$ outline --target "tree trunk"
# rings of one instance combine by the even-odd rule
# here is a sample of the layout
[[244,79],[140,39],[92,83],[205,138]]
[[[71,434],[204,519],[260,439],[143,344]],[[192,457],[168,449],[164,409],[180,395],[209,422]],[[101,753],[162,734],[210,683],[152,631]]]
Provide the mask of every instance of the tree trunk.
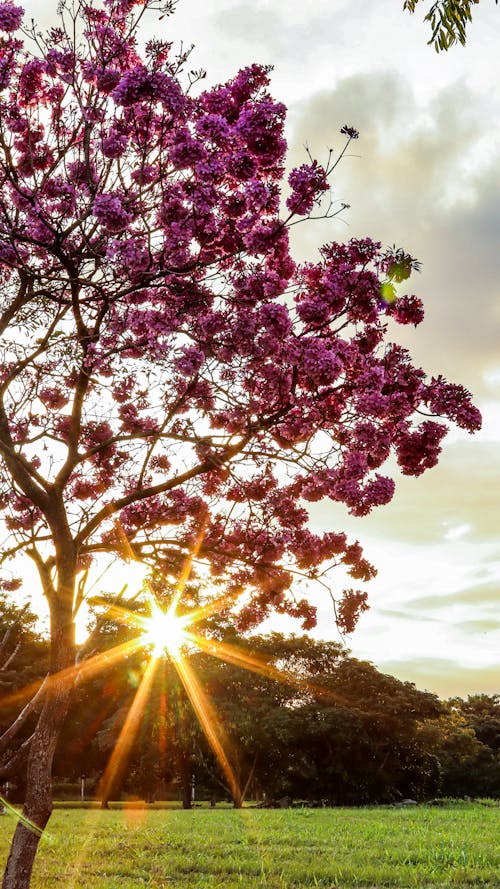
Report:
[[68,709],[70,693],[66,681],[65,688],[50,697],[43,709],[31,744],[27,767],[27,789],[22,818],[18,822],[12,843],[1,889],[29,889],[34,861],[41,835],[49,819],[52,809],[52,762],[63,721]]
[[188,810],[192,808],[191,787],[189,781],[183,781],[182,786],[182,806],[184,810]]
[[52,767],[54,755],[61,729],[68,711],[73,683],[73,677],[65,671],[73,665],[75,660],[74,627],[72,616],[72,594],[74,574],[69,572],[65,574],[66,582],[60,578],[58,593],[51,602],[51,675],[45,703],[41,712],[29,751],[26,776],[27,780],[27,790],[22,816],[19,820],[12,842],[1,889],[29,889],[33,866],[40,838],[49,820],[52,809]]

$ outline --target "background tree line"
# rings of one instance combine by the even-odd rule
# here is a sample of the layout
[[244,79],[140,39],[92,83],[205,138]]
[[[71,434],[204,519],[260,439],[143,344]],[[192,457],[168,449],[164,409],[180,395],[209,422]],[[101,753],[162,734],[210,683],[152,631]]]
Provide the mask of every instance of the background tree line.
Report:
[[[478,695],[441,701],[436,695],[379,672],[372,664],[355,659],[338,643],[313,640],[305,636],[285,637],[279,633],[239,637],[218,618],[210,620],[210,634],[259,664],[259,673],[197,651],[190,653],[191,664],[218,720],[220,732],[241,792],[233,802],[239,806],[245,797],[271,803],[285,796],[315,803],[348,804],[387,803],[410,797],[419,800],[437,796],[500,797],[500,695]],[[231,792],[171,660],[165,656],[159,665],[151,694],[127,764],[105,795],[114,799],[125,793],[150,800],[168,797],[181,799],[185,808],[191,806],[193,782],[197,798],[227,799]],[[138,651],[76,687],[70,713],[56,753],[55,776],[59,791],[74,792],[82,774],[87,775],[87,791],[95,793],[146,666],[149,653]],[[0,688],[8,701],[15,690],[44,677],[48,654],[47,641],[34,631],[35,616],[27,609],[16,608],[2,600],[2,664]],[[10,760],[10,769],[0,768],[1,780],[8,781],[12,798],[21,801],[24,791],[24,764],[8,745],[4,750],[4,763]],[[99,646],[104,653],[131,632],[110,618],[101,620]],[[16,702],[2,711],[0,729],[6,730],[21,709]],[[27,715],[18,752],[28,739],[36,717],[34,712]],[[273,678],[279,669],[283,682]]]

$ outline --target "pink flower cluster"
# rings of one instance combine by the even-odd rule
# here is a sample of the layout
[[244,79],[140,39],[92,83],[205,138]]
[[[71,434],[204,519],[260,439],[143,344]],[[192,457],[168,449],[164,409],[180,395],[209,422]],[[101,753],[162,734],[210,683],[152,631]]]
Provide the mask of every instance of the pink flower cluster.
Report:
[[350,634],[354,631],[360,614],[368,610],[367,597],[366,592],[362,592],[349,589],[343,591],[342,598],[336,607],[337,615],[337,624],[343,633]]
[[47,407],[54,410],[59,410],[67,404],[69,399],[67,391],[53,387],[46,387],[39,389],[38,396],[41,402]]
[[311,211],[321,194],[328,190],[328,180],[324,168],[315,161],[311,164],[307,165],[305,164],[300,167],[295,169],[290,173],[288,181],[291,188],[291,193],[286,202],[286,205],[291,214],[307,215]]
[[191,377],[198,373],[205,360],[205,354],[200,350],[193,346],[188,347],[183,347],[181,356],[175,360],[175,365],[176,369],[182,376]]
[[160,101],[171,114],[182,114],[186,102],[178,82],[166,74],[156,71],[151,71],[145,66],[140,64],[125,73],[113,90],[112,95],[117,105],[128,107],[141,102]]
[[417,476],[437,464],[441,449],[441,443],[447,432],[446,425],[425,420],[415,431],[402,433],[396,445],[398,462],[404,474]]
[[444,377],[440,376],[432,379],[428,392],[427,404],[436,415],[445,416],[452,420],[459,426],[471,432],[479,430],[481,426],[481,412],[471,403],[471,394],[465,387],[447,382]]
[[126,202],[122,195],[115,193],[108,194],[100,194],[96,196],[93,207],[93,211],[94,215],[98,221],[108,232],[115,233],[123,231],[128,228],[135,215],[126,208]]
[[422,301],[417,297],[413,295],[406,295],[396,299],[393,303],[388,306],[387,310],[387,314],[393,316],[396,321],[401,324],[412,324],[414,327],[421,323],[424,317],[424,307]]
[[24,14],[24,9],[8,2],[0,3],[0,30],[6,32],[12,32],[18,29]]

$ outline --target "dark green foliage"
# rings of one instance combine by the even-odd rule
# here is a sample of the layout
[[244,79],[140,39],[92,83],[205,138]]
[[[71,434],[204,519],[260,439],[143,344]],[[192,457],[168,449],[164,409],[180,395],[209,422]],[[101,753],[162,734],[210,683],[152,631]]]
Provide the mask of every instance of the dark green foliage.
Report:
[[379,673],[371,664],[354,659],[336,643],[315,641],[307,637],[289,637],[273,634],[267,637],[254,637],[248,642],[253,652],[265,657],[286,676],[299,677],[303,684],[279,683],[229,665],[224,666],[224,685],[213,689],[214,701],[238,750],[240,773],[253,775],[253,782],[272,799],[286,795],[313,801],[326,800],[335,804],[357,804],[371,802],[387,802],[409,796],[425,797],[436,792],[438,772],[434,756],[428,752],[419,734],[419,725],[426,720],[439,718],[443,707],[434,695],[418,691],[413,685]]
[[458,698],[455,702],[462,714],[474,731],[477,738],[480,742],[493,750],[500,751],[500,695],[477,694],[471,696],[465,701]]
[[450,713],[447,731],[443,733],[439,751],[442,773],[442,792],[448,796],[460,796],[500,798],[500,697],[496,695],[472,695],[465,701],[459,698],[452,699],[449,703]]

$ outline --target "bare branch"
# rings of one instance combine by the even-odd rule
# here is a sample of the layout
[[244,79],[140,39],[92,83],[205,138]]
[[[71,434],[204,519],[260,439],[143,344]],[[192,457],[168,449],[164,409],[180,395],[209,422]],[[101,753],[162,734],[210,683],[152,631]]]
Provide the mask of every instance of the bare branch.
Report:
[[9,744],[17,735],[24,725],[31,714],[36,711],[43,702],[43,697],[46,690],[48,679],[48,674],[33,697],[25,706],[19,715],[7,730],[0,737],[0,753],[8,748]]

